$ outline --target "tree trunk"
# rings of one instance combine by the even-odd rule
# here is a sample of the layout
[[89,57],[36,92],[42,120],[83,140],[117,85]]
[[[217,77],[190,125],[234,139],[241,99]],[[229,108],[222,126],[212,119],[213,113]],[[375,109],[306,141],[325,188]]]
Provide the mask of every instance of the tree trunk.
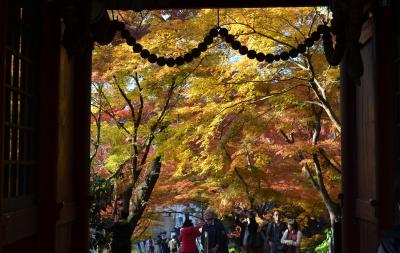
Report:
[[161,166],[161,157],[157,156],[152,162],[152,163],[145,178],[145,181],[141,184],[135,189],[138,193],[132,204],[134,208],[133,213],[129,221],[131,225],[133,232],[144,211],[147,206],[149,200],[153,190],[159,177]]
[[[146,175],[143,183],[138,186],[134,189],[137,193],[132,203],[133,207],[131,218],[129,220],[130,229],[121,231],[119,232],[128,233],[130,238],[144,212],[145,208],[146,208],[152,192],[154,188],[159,177],[161,167],[160,156],[157,156],[153,161]],[[130,204],[131,203],[130,198],[128,200],[128,196],[132,196],[133,191],[133,187],[129,187],[123,194],[123,206],[129,210]],[[112,253],[117,253],[116,251]]]

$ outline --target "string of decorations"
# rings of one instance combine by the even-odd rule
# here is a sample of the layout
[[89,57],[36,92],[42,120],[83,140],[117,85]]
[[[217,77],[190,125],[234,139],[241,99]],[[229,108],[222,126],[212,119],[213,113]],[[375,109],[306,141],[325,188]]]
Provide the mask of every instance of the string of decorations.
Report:
[[250,59],[255,59],[260,62],[274,63],[281,60],[286,61],[290,58],[296,58],[299,53],[305,53],[307,49],[313,46],[322,36],[324,49],[333,49],[332,34],[336,34],[334,26],[334,22],[331,22],[331,27],[329,27],[325,24],[318,26],[316,31],[312,32],[311,35],[295,48],[276,54],[269,53],[267,54],[250,49],[239,42],[231,33],[225,28],[217,26],[217,27],[211,29],[208,34],[204,37],[203,41],[198,44],[197,48],[194,48],[182,56],[175,57],[177,58],[158,56],[146,49],[131,35],[129,30],[125,29],[125,25],[122,21],[113,20],[112,26],[114,26],[116,31],[120,31],[121,37],[125,39],[127,44],[133,48],[133,52],[138,53],[143,59],[147,59],[151,63],[156,63],[160,66],[174,67],[175,65],[179,66],[190,62],[201,55],[201,53],[206,51],[213,42],[216,37],[220,36],[233,50],[237,50],[241,55],[245,55]]

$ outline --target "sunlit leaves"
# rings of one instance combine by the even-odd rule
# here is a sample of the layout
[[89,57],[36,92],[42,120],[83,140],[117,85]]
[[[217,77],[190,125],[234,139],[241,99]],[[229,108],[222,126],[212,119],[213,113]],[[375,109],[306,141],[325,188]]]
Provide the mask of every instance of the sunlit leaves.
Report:
[[[284,61],[269,63],[252,60],[227,46],[223,39],[217,38],[207,51],[198,59],[178,67],[160,67],[143,59],[124,43],[117,43],[113,46],[96,47],[93,60],[93,81],[107,83],[105,95],[110,103],[110,108],[120,123],[106,117],[102,129],[102,144],[111,144],[105,166],[111,171],[129,157],[129,151],[134,144],[142,151],[163,108],[171,84],[176,84],[169,108],[163,120],[163,129],[155,132],[151,150],[163,155],[163,170],[151,203],[162,205],[180,201],[199,201],[212,205],[222,213],[229,212],[235,205],[248,206],[251,199],[260,203],[264,201],[292,201],[296,199],[309,208],[322,207],[322,202],[306,178],[302,166],[308,164],[314,166],[310,156],[322,149],[335,161],[340,161],[340,133],[325,110],[322,114],[320,137],[315,145],[311,144],[317,122],[311,106],[322,101],[329,105],[332,113],[339,115],[338,69],[329,67],[325,61],[321,45],[317,43],[303,55]],[[273,8],[269,9],[234,9],[220,10],[219,25],[226,28],[241,43],[258,52],[277,54],[291,49],[304,41],[326,18],[322,10],[307,8],[294,10]],[[166,12],[124,13],[126,19],[131,21],[130,25],[144,25],[147,31],[138,41],[151,52],[160,56],[175,57],[182,55],[198,45],[211,28],[217,26],[217,10],[189,10],[185,12]],[[140,94],[145,100],[137,142],[133,143],[127,131],[133,133],[133,119],[126,102],[119,94],[118,86],[125,91],[134,108],[140,107]],[[340,187],[340,175],[321,157],[327,190],[335,196]],[[137,73],[140,86],[132,79]]]

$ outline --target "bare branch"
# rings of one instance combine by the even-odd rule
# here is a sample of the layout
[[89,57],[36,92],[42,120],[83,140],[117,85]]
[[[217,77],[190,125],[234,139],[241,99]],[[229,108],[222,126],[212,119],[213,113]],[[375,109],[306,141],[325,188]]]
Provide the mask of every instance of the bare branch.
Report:
[[119,85],[115,76],[113,76],[115,83],[120,93],[128,105],[130,109],[132,118],[133,118],[134,121],[135,118],[135,111],[130,99],[128,98],[126,94]]
[[113,174],[105,180],[106,183],[111,181],[111,180],[120,176],[121,174],[122,169],[131,161],[131,158],[130,158],[126,160],[121,163],[118,168],[114,173],[115,174]]
[[93,153],[90,157],[90,165],[96,156],[97,155],[100,144],[101,132],[101,123],[102,117],[101,119],[102,113],[102,98],[101,100],[102,95],[101,91],[103,86],[101,85],[97,87],[99,99],[98,117],[97,115],[97,117],[91,112],[92,115],[95,120],[96,126],[96,139],[93,143],[95,149]]
[[252,26],[248,24],[240,22],[236,22],[232,23],[228,23],[223,25],[240,25],[248,28],[253,31],[254,34],[257,34],[261,36],[269,39],[273,41],[286,46],[290,48],[294,48],[296,47],[284,41],[279,40],[273,37],[258,31]]
[[91,111],[92,116],[95,120],[96,128],[96,139],[92,142],[94,146],[94,151],[92,155],[90,157],[90,164],[91,164],[93,160],[96,156],[97,155],[100,144],[101,124],[101,110],[99,110],[99,114],[97,118]]
[[131,132],[126,128],[125,127],[117,118],[113,111],[111,104],[108,99],[106,95],[101,90],[101,94],[102,94],[104,99],[110,110],[111,111],[104,110],[102,111],[112,118],[119,128],[123,129],[129,136],[131,136]]
[[290,133],[290,139],[285,132],[281,129],[279,131],[282,135],[287,143],[292,144],[294,143],[294,134],[292,133]]
[[328,191],[326,190],[322,173],[320,164],[318,159],[318,155],[313,153],[312,158],[315,166],[314,167],[316,173],[318,185],[319,185],[319,192],[322,198],[328,209],[337,214],[338,212],[338,208],[339,208],[338,204],[333,201],[329,195]]
[[311,172],[311,170],[308,164],[306,163],[303,167],[304,171],[305,169],[306,175],[307,177],[313,186],[317,191],[320,191],[320,188],[318,183],[314,178]]
[[319,148],[319,152],[320,154],[329,165],[336,171],[340,174],[342,174],[342,172],[339,168],[340,166],[334,159],[330,159],[327,154],[325,150],[321,148]]
[[238,177],[244,186],[245,188],[246,194],[250,203],[251,207],[251,209],[253,209],[254,201],[254,199],[251,194],[249,188],[248,183],[247,183],[239,172],[237,168],[235,167],[234,169],[235,173]]

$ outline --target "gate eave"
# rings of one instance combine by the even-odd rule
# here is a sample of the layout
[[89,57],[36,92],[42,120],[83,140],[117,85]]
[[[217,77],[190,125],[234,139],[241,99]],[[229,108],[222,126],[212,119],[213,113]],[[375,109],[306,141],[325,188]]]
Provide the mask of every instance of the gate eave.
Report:
[[167,9],[186,9],[231,8],[254,8],[277,7],[305,7],[328,6],[328,0],[254,0],[250,1],[236,0],[171,0],[167,1],[163,0],[154,0],[150,1],[142,0],[109,0],[105,3],[107,9],[117,10],[144,10]]

